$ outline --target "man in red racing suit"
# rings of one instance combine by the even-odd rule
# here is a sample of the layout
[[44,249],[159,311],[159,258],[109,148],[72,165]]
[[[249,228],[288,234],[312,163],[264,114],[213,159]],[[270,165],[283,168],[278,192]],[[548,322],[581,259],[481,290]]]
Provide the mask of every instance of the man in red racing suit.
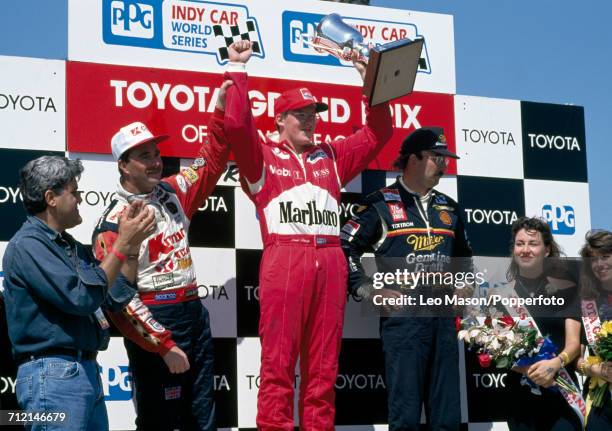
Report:
[[123,128],[112,138],[113,155],[118,162],[121,178],[115,197],[101,218],[93,234],[93,243],[97,257],[101,259],[107,253],[114,253],[112,245],[116,238],[119,217],[132,200],[140,199],[156,211],[157,230],[143,242],[137,256],[120,256],[124,259],[138,259],[137,294],[124,310],[110,314],[111,319],[126,338],[125,342],[134,384],[137,415],[137,428],[147,430],[215,430],[213,349],[208,312],[199,299],[195,271],[190,251],[187,235],[191,217],[205,202],[225,168],[229,153],[229,147],[222,133],[224,87],[222,87],[216,109],[209,124],[209,135],[193,164],[176,175],[161,179],[162,161],[156,144],[168,136],[152,136],[143,123],[133,123]]
[[[339,241],[339,211],[342,187],[365,168],[391,136],[392,130],[389,108],[386,103],[374,107],[367,113],[366,126],[347,138],[319,145],[312,144],[317,112],[327,109],[327,105],[318,102],[306,88],[298,88],[284,92],[275,103],[275,121],[279,134],[279,140],[259,138],[250,108],[245,65],[251,54],[250,41],[239,41],[230,46],[230,66],[224,78],[234,84],[228,87],[225,116],[225,132],[238,163],[243,188],[256,206],[264,247],[259,277],[259,296],[261,308],[259,331],[262,347],[257,423],[259,430],[293,430],[293,401],[294,369],[299,355],[301,371],[299,409],[301,430],[334,430],[334,386],[336,380],[346,298],[347,267]],[[356,62],[356,67],[363,77],[366,65]]]

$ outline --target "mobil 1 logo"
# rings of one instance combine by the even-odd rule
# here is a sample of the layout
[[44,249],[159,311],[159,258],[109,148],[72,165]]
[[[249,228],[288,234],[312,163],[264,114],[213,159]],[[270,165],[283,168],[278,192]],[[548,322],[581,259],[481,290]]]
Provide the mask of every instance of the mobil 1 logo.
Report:
[[44,155],[59,156],[65,156],[63,152],[38,151],[26,150],[0,149],[0,159],[5,167],[8,168],[0,170],[0,218],[2,222],[0,225],[0,241],[8,241],[14,235],[26,218],[26,213],[23,204],[22,196],[19,190],[19,170],[28,162]]
[[511,232],[511,226],[514,221],[525,214],[524,187],[522,180],[467,176],[458,176],[457,180],[458,192],[458,201],[466,227],[467,233],[475,255],[496,256],[507,256]]
[[523,141],[524,174],[526,179],[542,179],[562,181],[581,182],[587,182],[587,172],[585,140],[584,107],[527,102],[521,102],[521,110]]

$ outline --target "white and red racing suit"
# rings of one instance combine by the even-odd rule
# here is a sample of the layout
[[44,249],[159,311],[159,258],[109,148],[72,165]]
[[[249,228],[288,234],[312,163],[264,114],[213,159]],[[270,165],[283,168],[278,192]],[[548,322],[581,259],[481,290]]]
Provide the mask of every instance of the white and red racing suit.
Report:
[[365,168],[391,136],[392,128],[388,104],[381,104],[368,111],[365,126],[347,138],[311,147],[302,154],[297,154],[288,143],[260,139],[251,113],[247,87],[247,73],[235,70],[241,66],[232,64],[225,77],[233,81],[226,95],[225,131],[240,170],[242,186],[256,206],[264,247],[259,277],[261,312],[259,330],[262,348],[257,424],[259,430],[293,430],[293,402],[294,368],[300,355],[301,377],[299,407],[301,430],[334,430],[334,386],[336,381],[347,287],[347,266],[339,241],[341,188]]
[[[165,178],[148,194],[136,195],[130,194],[119,183],[115,197],[104,213],[95,229],[92,242],[97,258],[102,260],[118,236],[118,221],[132,200],[139,199],[155,210],[157,230],[141,244],[138,257],[137,294],[125,309],[108,315],[127,340],[126,345],[136,387],[138,428],[175,429],[214,429],[213,372],[212,342],[207,311],[199,300],[196,274],[189,247],[188,234],[190,219],[211,193],[226,166],[229,154],[229,146],[223,134],[223,112],[216,109],[209,124],[209,139],[204,143],[192,165],[175,175]],[[171,375],[161,358],[176,344],[187,354],[191,367],[187,376]],[[191,411],[190,418],[181,417],[186,411]],[[182,388],[191,383],[194,387]]]

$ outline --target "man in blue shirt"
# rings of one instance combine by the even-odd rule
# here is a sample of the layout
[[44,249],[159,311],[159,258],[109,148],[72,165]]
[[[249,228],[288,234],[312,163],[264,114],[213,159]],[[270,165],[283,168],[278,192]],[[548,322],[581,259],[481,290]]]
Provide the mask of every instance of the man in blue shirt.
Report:
[[108,430],[108,421],[96,358],[97,351],[105,349],[109,342],[108,325],[100,307],[116,310],[127,304],[134,295],[138,252],[141,242],[156,228],[153,212],[143,207],[143,202],[133,203],[120,217],[119,237],[112,250],[101,263],[97,261],[88,247],[84,246],[64,231],[81,223],[78,207],[81,199],[76,182],[83,170],[81,161],[55,156],[43,156],[26,164],[20,172],[20,189],[28,216],[25,222],[8,244],[3,260],[5,296],[8,330],[18,368],[16,383],[16,394],[20,407],[29,412],[64,412],[68,415],[64,423],[34,423],[31,429],[89,430]]

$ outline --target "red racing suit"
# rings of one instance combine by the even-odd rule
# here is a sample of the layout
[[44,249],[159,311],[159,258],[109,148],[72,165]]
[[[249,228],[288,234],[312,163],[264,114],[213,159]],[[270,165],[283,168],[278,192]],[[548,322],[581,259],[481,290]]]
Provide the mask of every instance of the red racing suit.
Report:
[[[137,422],[139,429],[167,429],[181,428],[214,429],[213,374],[213,358],[208,313],[199,302],[197,282],[187,237],[191,218],[211,193],[226,166],[229,154],[229,146],[223,134],[223,112],[216,109],[209,124],[209,140],[205,142],[193,164],[175,175],[165,178],[148,194],[132,195],[119,184],[115,197],[101,218],[94,232],[92,242],[97,258],[102,260],[118,236],[118,219],[133,199],[141,199],[156,212],[157,230],[140,246],[137,281],[138,293],[122,311],[109,313],[109,317],[128,340],[126,346],[135,383],[138,415]],[[179,381],[177,375],[171,375],[161,359],[176,344],[188,355],[191,368]],[[191,411],[191,419],[174,419],[187,410]],[[199,387],[176,389],[189,383]],[[183,407],[180,403],[191,403],[199,407]],[[153,352],[159,356],[147,356],[147,352]],[[180,394],[192,394],[190,400]],[[174,400],[171,406],[164,400]],[[139,350],[134,344],[146,351]]]
[[313,146],[302,154],[296,154],[288,143],[260,139],[251,113],[247,87],[247,74],[243,71],[228,71],[225,78],[233,81],[226,94],[225,131],[240,170],[242,186],[256,206],[264,247],[259,276],[259,294],[261,310],[259,331],[262,347],[257,423],[259,430],[293,430],[293,390],[295,364],[300,355],[301,376],[299,406],[301,430],[333,430],[335,412],[334,399],[347,287],[347,265],[339,244],[341,188],[365,168],[391,136],[392,128],[388,104],[378,105],[367,112],[366,126],[345,139]]

